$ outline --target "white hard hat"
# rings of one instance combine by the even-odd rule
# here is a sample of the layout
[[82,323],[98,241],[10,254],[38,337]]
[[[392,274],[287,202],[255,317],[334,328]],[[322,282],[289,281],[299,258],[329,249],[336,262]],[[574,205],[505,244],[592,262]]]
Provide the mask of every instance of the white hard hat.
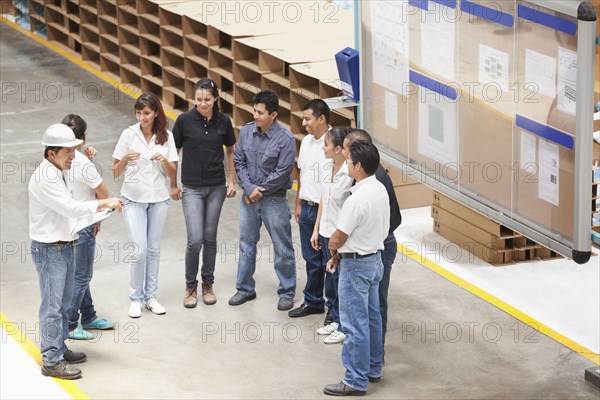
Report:
[[46,146],[59,147],[74,147],[84,142],[80,139],[76,139],[75,135],[72,129],[66,125],[61,123],[57,123],[52,125],[47,128],[43,135],[42,145]]

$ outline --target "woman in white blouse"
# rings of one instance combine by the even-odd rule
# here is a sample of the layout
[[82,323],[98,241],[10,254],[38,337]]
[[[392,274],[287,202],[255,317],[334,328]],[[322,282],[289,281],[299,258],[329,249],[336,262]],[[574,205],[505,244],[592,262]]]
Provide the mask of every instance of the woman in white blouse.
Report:
[[[345,129],[335,127],[328,131],[324,137],[323,151],[326,159],[332,162],[324,168],[328,172],[321,185],[322,193],[314,230],[311,240],[312,247],[321,251],[325,260],[329,260],[331,255],[328,249],[329,240],[337,226],[338,216],[344,202],[351,195],[352,178],[349,177],[345,158],[342,154],[343,143],[346,133]],[[333,302],[332,315],[334,322],[316,330],[319,335],[329,335],[324,339],[324,343],[329,344],[342,343],[345,337],[340,325],[339,310],[337,295]],[[333,276],[333,280],[326,280],[334,286],[330,289],[337,294],[338,278],[337,269]]]
[[158,275],[160,259],[160,241],[171,197],[177,201],[180,197],[176,179],[178,158],[172,133],[168,129],[168,122],[159,98],[151,93],[144,93],[137,100],[134,106],[135,113],[138,123],[129,127],[122,132],[113,154],[114,161],[113,172],[115,179],[125,172],[125,176],[121,191],[124,203],[123,215],[129,231],[130,238],[134,245],[131,256],[130,287],[130,295],[131,303],[128,314],[132,319],[142,316],[142,301],[147,309],[156,314],[165,314],[166,310],[155,298],[158,287]]

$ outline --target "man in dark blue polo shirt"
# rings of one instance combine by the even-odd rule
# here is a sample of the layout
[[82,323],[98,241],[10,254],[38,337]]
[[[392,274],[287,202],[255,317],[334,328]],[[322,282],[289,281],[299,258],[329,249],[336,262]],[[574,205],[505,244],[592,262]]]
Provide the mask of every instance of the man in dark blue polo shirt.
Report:
[[254,110],[254,121],[243,126],[240,132],[238,143],[234,153],[234,164],[239,183],[244,192],[240,208],[240,253],[236,286],[237,292],[229,301],[230,306],[240,305],[256,297],[254,275],[256,264],[257,243],[259,239],[261,226],[263,222],[271,238],[274,257],[275,270],[280,282],[277,292],[279,296],[278,309],[282,311],[292,309],[296,286],[295,258],[291,232],[291,214],[287,194],[292,185],[291,172],[294,166],[296,145],[295,140],[290,131],[282,127],[277,120],[278,108],[278,97],[273,90],[262,90],[253,98]]

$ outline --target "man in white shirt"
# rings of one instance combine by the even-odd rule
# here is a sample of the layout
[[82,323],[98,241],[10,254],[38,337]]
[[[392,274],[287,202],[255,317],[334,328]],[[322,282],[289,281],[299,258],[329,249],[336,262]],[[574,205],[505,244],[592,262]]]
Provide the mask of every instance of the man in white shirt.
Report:
[[[326,171],[326,166],[331,164],[326,162],[323,150],[324,138],[325,134],[329,128],[330,112],[329,106],[321,99],[313,99],[306,103],[303,110],[303,124],[308,134],[301,142],[297,164],[300,174],[298,181],[298,186],[295,211],[295,218],[299,226],[302,255],[306,263],[307,280],[304,290],[304,300],[300,307],[292,310],[287,314],[292,318],[301,317],[324,312],[325,302],[330,311],[336,294],[330,274],[326,279],[326,263],[320,251],[315,250],[311,245],[310,241],[317,218],[319,203],[321,196],[321,184],[327,173],[332,174],[331,170]],[[328,312],[325,325],[330,323],[331,314]],[[326,302],[323,296],[325,289],[325,293]]]
[[351,188],[352,194],[344,203],[338,222],[338,227],[329,240],[329,249],[333,257],[328,263],[328,271],[334,271],[339,262],[339,285],[338,289],[340,320],[346,335],[342,350],[342,360],[346,372],[341,382],[324,386],[324,394],[338,396],[365,395],[369,382],[377,382],[381,379],[383,359],[382,326],[379,302],[379,283],[383,275],[381,252],[384,248],[384,241],[388,234],[390,215],[388,194],[384,186],[374,176],[380,161],[378,150],[373,144],[357,140],[350,147],[350,156],[347,161],[349,175],[358,182]]
[[75,157],[75,147],[82,143],[65,124],[53,124],[44,133],[42,143],[45,147],[44,158],[30,179],[28,188],[29,196],[29,231],[31,239],[31,253],[38,273],[41,296],[41,303],[39,312],[41,336],[42,375],[65,379],[76,379],[81,377],[81,370],[73,367],[69,364],[83,362],[87,359],[85,353],[69,351],[63,341],[67,338],[68,326],[68,311],[72,302],[75,265],[73,246],[78,234],[73,232],[78,218],[91,217],[95,212],[110,208],[121,210],[122,204],[118,198],[80,202],[73,200],[67,174]]

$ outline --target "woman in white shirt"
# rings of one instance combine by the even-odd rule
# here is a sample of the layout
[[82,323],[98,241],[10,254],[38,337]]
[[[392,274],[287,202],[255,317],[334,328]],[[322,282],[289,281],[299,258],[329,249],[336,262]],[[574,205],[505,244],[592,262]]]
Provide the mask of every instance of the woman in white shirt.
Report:
[[[348,168],[342,151],[346,130],[336,127],[328,131],[324,137],[323,151],[326,159],[332,162],[324,168],[328,172],[321,185],[322,193],[316,222],[311,241],[312,247],[322,252],[324,260],[328,260],[332,257],[328,249],[329,239],[337,227],[338,217],[344,202],[351,194],[352,179],[348,174]],[[340,325],[339,308],[338,300],[336,295],[332,308],[332,315],[334,322],[316,330],[319,335],[329,335],[324,339],[324,343],[329,344],[342,343],[345,337]],[[326,280],[334,287],[328,288],[328,292],[337,294],[338,278],[337,269],[332,280]]]
[[131,256],[130,287],[130,295],[131,303],[128,314],[132,319],[142,316],[142,301],[147,309],[156,314],[165,314],[166,310],[155,298],[158,287],[158,275],[160,259],[160,241],[171,197],[175,200],[179,200],[179,189],[176,181],[178,157],[172,133],[167,130],[168,122],[159,98],[151,93],[144,93],[137,100],[134,106],[135,113],[138,123],[129,127],[122,132],[113,154],[114,161],[113,172],[115,178],[125,173],[121,194],[125,203],[123,215],[129,231],[130,238],[134,245]]

